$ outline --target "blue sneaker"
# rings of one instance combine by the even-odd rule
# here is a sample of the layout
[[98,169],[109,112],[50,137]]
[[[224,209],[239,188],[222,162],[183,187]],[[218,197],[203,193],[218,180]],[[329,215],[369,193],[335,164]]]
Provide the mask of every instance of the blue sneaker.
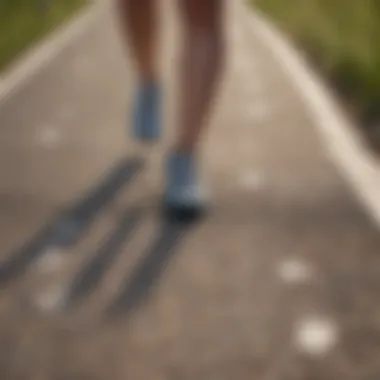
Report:
[[190,221],[199,217],[205,212],[206,206],[205,198],[197,176],[196,163],[193,155],[187,154],[175,153],[170,156],[167,161],[166,172],[166,186],[164,196],[164,211],[169,218],[181,221]]
[[133,114],[133,137],[143,142],[152,142],[156,141],[160,138],[161,130],[161,93],[158,85],[152,83],[147,84],[141,84],[137,91]]

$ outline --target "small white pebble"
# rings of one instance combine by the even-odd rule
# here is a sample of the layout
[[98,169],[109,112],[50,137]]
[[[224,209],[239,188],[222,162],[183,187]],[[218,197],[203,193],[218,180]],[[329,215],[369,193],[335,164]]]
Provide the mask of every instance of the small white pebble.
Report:
[[305,282],[311,279],[313,275],[313,271],[311,267],[304,262],[298,259],[286,259],[279,264],[277,270],[278,275],[284,282],[291,283],[300,283]]
[[39,137],[39,141],[46,147],[52,148],[53,147],[57,146],[61,138],[59,130],[57,128],[49,127],[43,130]]
[[316,356],[321,356],[332,350],[336,344],[338,339],[338,333],[337,328],[333,322],[325,318],[314,317],[302,320],[296,325],[295,336],[295,344],[299,351]]
[[257,171],[248,171],[241,176],[241,183],[243,187],[249,190],[257,190],[263,188],[265,185],[265,180],[264,176],[261,172]]
[[58,311],[62,309],[64,305],[66,297],[66,294],[63,288],[59,286],[55,286],[37,295],[35,299],[35,303],[37,307],[43,311],[47,312],[51,312]]
[[57,271],[62,267],[65,261],[66,255],[60,250],[56,248],[57,249],[50,249],[44,252],[44,253],[41,257],[36,263],[36,269],[41,273],[49,273]]

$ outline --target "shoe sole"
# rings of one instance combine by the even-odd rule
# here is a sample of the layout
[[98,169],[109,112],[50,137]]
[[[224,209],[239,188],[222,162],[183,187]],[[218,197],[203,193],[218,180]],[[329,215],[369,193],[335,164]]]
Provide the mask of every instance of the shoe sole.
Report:
[[207,210],[205,206],[197,207],[183,207],[173,206],[168,204],[164,202],[163,207],[163,212],[165,219],[171,222],[182,223],[193,223],[198,221],[203,218],[207,214]]

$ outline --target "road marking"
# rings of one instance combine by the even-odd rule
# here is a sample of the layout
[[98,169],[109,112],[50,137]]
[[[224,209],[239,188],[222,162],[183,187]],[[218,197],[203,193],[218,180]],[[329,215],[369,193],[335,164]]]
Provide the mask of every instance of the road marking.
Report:
[[36,263],[36,269],[39,274],[46,274],[59,271],[63,266],[65,262],[66,255],[60,249],[56,248],[51,248],[46,251],[40,258]]
[[334,348],[338,341],[338,329],[334,322],[324,317],[313,316],[313,317],[300,320],[296,325],[294,340],[295,345],[298,350],[304,353],[314,356],[322,356],[326,354]]
[[358,134],[350,123],[337,106],[331,93],[308,65],[302,57],[285,37],[259,13],[250,11],[244,3],[238,3],[242,10],[241,15],[246,19],[248,26],[254,34],[259,36],[271,50],[273,55],[288,75],[313,115],[317,126],[325,141],[325,146],[329,149],[332,158],[345,175],[361,201],[375,222],[380,226],[380,167],[376,160],[361,142]]
[[299,259],[293,258],[291,259],[287,259],[280,262],[277,268],[277,273],[280,278],[285,282],[291,284],[298,284],[307,282],[313,278],[314,271],[312,269],[308,264]]
[[53,148],[57,147],[61,140],[61,134],[59,130],[57,128],[53,127],[46,127],[38,137],[39,143],[41,143],[44,147],[49,148]]
[[241,176],[240,182],[242,186],[246,189],[251,190],[259,190],[265,187],[266,182],[264,174],[259,171],[251,170],[250,171],[244,172]]
[[41,310],[45,312],[53,312],[62,310],[65,304],[67,296],[67,292],[63,286],[55,285],[42,292],[37,295],[34,300],[34,304]]
[[88,8],[84,9],[67,24],[66,23],[60,27],[43,41],[39,43],[21,55],[19,59],[7,70],[0,76],[0,104],[5,101],[20,88],[20,86],[24,85],[55,58],[68,44],[76,39],[85,32],[97,14],[100,2],[95,2]]

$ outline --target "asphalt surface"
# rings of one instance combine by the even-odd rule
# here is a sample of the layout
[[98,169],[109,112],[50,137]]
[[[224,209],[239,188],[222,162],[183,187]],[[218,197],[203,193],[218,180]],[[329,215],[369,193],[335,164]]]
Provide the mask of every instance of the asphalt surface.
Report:
[[173,118],[176,93],[174,72],[178,44],[173,8],[163,7],[166,42],[162,61],[163,78],[167,91],[167,137],[159,146],[145,153],[129,139],[127,116],[134,84],[133,67],[124,50],[111,14],[104,10],[99,19],[0,107],[0,379],[87,379],[167,379],[174,380],[209,379],[322,380],[333,379],[372,380],[380,377],[379,278],[380,234],[329,157],[306,108],[268,48],[244,23],[240,8],[231,7],[228,23],[229,61],[221,95],[203,147],[204,175],[212,192],[213,210],[205,219],[191,227],[165,223],[160,216],[162,162],[174,128]]

